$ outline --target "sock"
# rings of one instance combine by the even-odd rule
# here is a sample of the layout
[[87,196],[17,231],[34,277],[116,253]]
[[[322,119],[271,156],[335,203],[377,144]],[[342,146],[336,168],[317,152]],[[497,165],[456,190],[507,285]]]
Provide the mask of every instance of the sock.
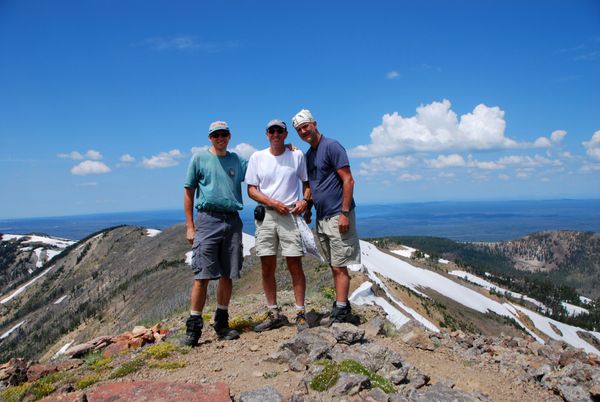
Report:
[[190,313],[191,316],[202,316],[202,311],[194,311],[193,309]]
[[279,306],[277,304],[273,305],[268,305],[267,303],[267,308],[270,310],[278,310],[279,308]]
[[302,314],[305,312],[305,306],[303,306],[295,305],[295,309],[297,314],[303,313]]
[[345,302],[336,301],[336,306],[341,309],[345,308],[346,307],[348,303],[347,301]]
[[225,305],[217,304],[217,309],[222,310],[223,310],[227,311],[228,309],[228,305]]

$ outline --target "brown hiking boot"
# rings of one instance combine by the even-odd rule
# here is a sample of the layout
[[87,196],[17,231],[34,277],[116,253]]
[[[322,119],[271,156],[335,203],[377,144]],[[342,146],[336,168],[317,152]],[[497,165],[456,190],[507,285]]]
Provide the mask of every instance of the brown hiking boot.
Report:
[[255,332],[262,332],[268,330],[279,328],[285,325],[290,324],[286,316],[282,314],[280,308],[273,310],[269,310],[267,314],[267,318],[259,324],[253,327]]

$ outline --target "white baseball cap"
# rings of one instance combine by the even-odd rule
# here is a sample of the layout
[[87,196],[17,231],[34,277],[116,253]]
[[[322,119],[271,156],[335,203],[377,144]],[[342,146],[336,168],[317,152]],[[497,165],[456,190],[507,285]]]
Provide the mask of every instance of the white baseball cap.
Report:
[[312,122],[316,122],[315,121],[311,113],[308,109],[302,109],[293,117],[292,121],[294,128],[298,128],[300,126],[306,123]]

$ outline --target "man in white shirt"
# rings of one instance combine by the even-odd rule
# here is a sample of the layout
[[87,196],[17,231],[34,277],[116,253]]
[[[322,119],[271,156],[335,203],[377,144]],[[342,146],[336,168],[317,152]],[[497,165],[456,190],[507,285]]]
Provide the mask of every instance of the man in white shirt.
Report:
[[[284,144],[288,134],[285,122],[278,120],[272,120],[267,124],[266,133],[270,147],[254,153],[249,160],[245,180],[248,185],[248,196],[264,207],[264,217],[258,216],[256,220],[256,253],[261,259],[262,281],[267,303],[268,313],[267,318],[253,329],[258,332],[281,327],[289,322],[281,312],[277,304],[276,284],[275,275],[278,248],[281,247],[282,254],[286,259],[288,269],[291,274],[296,306],[296,326],[299,332],[308,328],[305,317],[305,277],[302,267],[303,252],[301,235],[296,222],[296,215],[302,214],[307,207],[310,194],[304,154],[299,150],[290,151]],[[304,192],[304,199],[301,199],[300,183]]]

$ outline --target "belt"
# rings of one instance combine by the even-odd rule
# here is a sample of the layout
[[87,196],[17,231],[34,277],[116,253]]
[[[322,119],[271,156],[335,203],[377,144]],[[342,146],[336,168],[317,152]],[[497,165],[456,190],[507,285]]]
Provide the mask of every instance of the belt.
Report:
[[[291,203],[293,204],[285,205],[289,208],[293,208],[295,207],[295,203]],[[275,208],[269,206],[265,206],[266,209],[269,210],[275,210]]]
[[212,214],[216,214],[233,215],[238,214],[238,211],[227,211],[208,209],[206,209],[202,208],[204,209],[199,209],[198,212],[202,212]]

